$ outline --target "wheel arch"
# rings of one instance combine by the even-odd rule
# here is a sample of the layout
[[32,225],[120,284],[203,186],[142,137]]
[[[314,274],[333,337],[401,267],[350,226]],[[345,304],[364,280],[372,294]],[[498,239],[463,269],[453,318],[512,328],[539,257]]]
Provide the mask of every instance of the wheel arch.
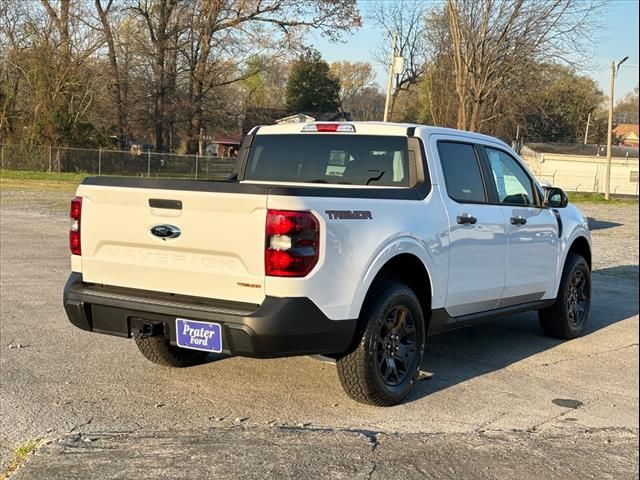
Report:
[[416,295],[421,305],[426,320],[428,318],[432,300],[432,285],[428,270],[422,261],[416,256],[410,253],[402,253],[391,258],[381,267],[371,283],[364,300],[363,305],[367,302],[376,289],[376,285],[385,280],[394,280],[404,284],[411,288]]
[[353,318],[360,318],[362,310],[379,289],[379,285],[386,280],[398,281],[406,285],[414,291],[421,305],[425,321],[425,335],[428,330],[434,296],[434,287],[428,263],[429,258],[420,258],[426,256],[423,249],[393,249],[395,254],[380,254],[374,263],[376,269],[370,267],[361,284],[360,301],[353,307],[356,308]]
[[567,259],[570,254],[578,254],[585,258],[590,270],[592,269],[592,257],[591,246],[589,242],[585,236],[579,235],[572,242],[564,261],[563,268],[566,263]]

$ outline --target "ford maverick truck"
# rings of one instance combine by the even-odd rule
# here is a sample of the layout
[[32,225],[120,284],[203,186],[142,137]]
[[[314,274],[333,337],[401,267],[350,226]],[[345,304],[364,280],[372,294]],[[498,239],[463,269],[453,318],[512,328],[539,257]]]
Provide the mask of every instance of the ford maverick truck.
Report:
[[427,336],[525,311],[537,311],[543,332],[553,337],[570,339],[583,334],[589,311],[591,294],[591,242],[586,217],[570,204],[561,188],[542,187],[511,148],[496,138],[468,132],[418,125],[361,122],[311,123],[256,127],[244,139],[234,174],[226,181],[90,177],[84,179],[71,203],[71,274],[64,289],[64,306],[70,321],[80,329],[134,339],[141,353],[152,362],[178,367],[203,363],[211,353],[264,358],[303,355],[323,355],[336,360],[338,376],[347,394],[357,401],[384,406],[398,404],[408,393],[419,375]]

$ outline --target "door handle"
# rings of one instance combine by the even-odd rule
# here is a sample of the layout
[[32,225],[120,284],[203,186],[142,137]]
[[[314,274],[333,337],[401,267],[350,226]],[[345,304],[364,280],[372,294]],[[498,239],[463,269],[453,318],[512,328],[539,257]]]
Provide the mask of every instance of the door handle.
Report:
[[527,219],[521,216],[517,216],[515,217],[511,217],[510,221],[512,225],[524,225],[527,223]]
[[472,225],[477,223],[477,218],[473,216],[465,214],[466,215],[461,216],[457,216],[457,223],[460,224],[472,224]]

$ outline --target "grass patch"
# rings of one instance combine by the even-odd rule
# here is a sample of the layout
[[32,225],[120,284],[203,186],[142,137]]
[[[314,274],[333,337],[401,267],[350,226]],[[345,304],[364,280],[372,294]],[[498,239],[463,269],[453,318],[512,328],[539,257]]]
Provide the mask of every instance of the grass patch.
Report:
[[34,171],[19,171],[3,169],[0,169],[0,178],[2,181],[7,180],[34,180],[71,183],[78,183],[85,177],[90,174],[84,173],[53,173]]
[[14,455],[14,458],[11,463],[4,472],[0,473],[0,480],[6,480],[26,462],[27,457],[44,443],[44,439],[39,438],[37,439],[29,440],[16,446],[13,451]]
[[612,195],[609,200],[605,200],[604,194],[596,193],[572,192],[567,192],[569,199],[571,203],[587,203],[610,204],[638,204],[638,199],[630,196],[620,196]]
[[65,191],[72,192],[87,174],[67,173],[54,173],[27,171],[18,171],[2,169],[0,172],[0,187],[3,189],[26,190],[49,191]]

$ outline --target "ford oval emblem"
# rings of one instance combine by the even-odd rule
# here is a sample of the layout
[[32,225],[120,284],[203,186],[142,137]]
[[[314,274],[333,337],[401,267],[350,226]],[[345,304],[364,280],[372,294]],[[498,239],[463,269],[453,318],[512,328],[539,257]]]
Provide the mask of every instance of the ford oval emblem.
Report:
[[161,224],[163,225],[157,225],[152,227],[150,231],[153,235],[162,239],[163,240],[180,237],[181,232],[178,227],[171,225]]

